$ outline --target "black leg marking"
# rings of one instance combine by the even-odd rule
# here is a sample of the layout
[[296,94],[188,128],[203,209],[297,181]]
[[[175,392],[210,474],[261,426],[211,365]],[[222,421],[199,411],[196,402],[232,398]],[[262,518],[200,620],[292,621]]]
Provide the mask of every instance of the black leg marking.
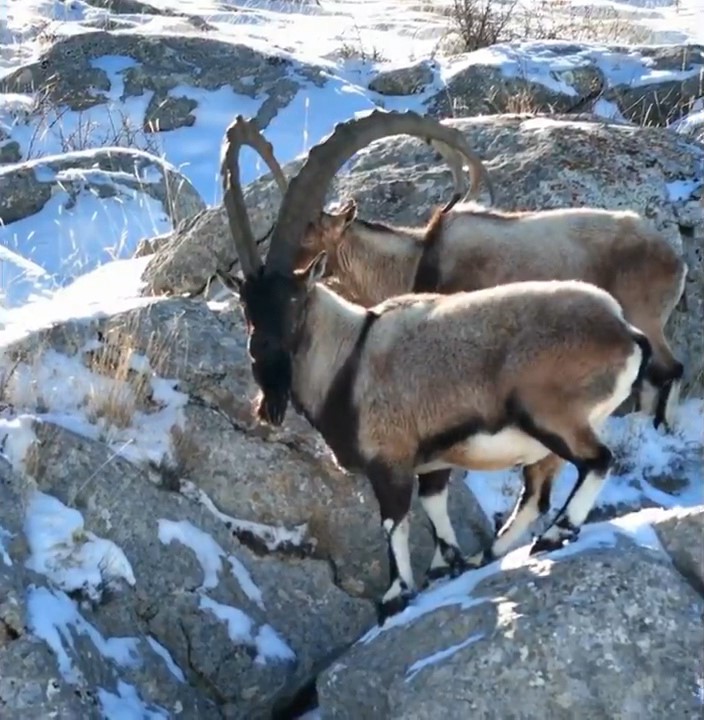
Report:
[[448,487],[451,471],[447,469],[418,475],[419,485],[419,498],[422,506],[430,522],[435,545],[434,555],[424,583],[424,587],[431,581],[448,575],[455,577],[467,569],[467,564],[463,557],[459,547],[454,529],[450,520],[447,508]]
[[577,539],[581,527],[585,521],[607,476],[612,464],[613,456],[610,450],[604,445],[598,445],[598,455],[592,459],[582,460],[577,463],[578,477],[576,482],[563,506],[557,514],[551,526],[536,540],[529,553],[533,555],[542,552],[547,552],[561,548],[567,543]]
[[416,593],[410,558],[409,539],[409,514],[413,488],[412,475],[397,471],[382,461],[376,460],[369,464],[367,472],[379,504],[382,525],[386,535],[389,558],[389,587],[377,607],[377,617],[379,624],[383,624],[387,618],[403,610]]

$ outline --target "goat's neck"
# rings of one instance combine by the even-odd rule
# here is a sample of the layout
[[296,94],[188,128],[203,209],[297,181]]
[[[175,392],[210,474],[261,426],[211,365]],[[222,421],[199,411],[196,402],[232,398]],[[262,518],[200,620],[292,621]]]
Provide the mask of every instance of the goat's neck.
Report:
[[400,228],[381,226],[357,220],[350,227],[337,248],[337,275],[345,294],[349,294],[362,304],[368,306],[378,303],[392,296],[411,292],[422,251],[421,239],[423,231],[410,228]]
[[295,409],[303,414],[312,422],[319,415],[334,379],[353,349],[356,341],[363,327],[367,309],[349,302],[320,283],[315,286],[308,299],[303,323],[293,360],[292,397]]

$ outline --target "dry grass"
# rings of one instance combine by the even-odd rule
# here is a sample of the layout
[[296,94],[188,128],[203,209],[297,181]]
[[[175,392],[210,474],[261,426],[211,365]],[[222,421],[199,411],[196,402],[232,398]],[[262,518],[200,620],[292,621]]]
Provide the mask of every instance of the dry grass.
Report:
[[558,40],[613,43],[641,43],[649,41],[649,33],[610,7],[586,6],[575,6],[568,0],[542,0],[537,4],[526,5],[520,0],[454,0],[449,16],[451,25],[449,37],[443,41],[444,52],[448,54],[474,51],[496,43],[523,40]]
[[137,409],[146,409],[151,403],[151,380],[152,372],[135,368],[137,355],[130,345],[120,346],[105,344],[96,350],[85,353],[84,362],[91,372],[103,378],[108,378],[111,382],[106,389],[105,383],[96,383],[92,385],[85,400],[88,419],[94,424],[101,420],[106,427],[124,428],[129,427]]

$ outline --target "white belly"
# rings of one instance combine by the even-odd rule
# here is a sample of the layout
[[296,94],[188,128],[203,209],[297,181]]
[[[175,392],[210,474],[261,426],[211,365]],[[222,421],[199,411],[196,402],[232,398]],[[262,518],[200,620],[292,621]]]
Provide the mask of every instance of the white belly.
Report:
[[449,449],[436,459],[415,468],[416,472],[426,472],[454,467],[479,470],[497,470],[515,466],[535,463],[551,453],[544,445],[517,428],[510,427],[503,429],[495,434],[478,433]]

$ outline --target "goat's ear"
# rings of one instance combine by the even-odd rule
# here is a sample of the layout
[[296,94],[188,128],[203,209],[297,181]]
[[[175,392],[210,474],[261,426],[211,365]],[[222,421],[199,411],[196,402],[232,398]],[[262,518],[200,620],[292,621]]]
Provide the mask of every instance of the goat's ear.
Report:
[[240,294],[245,281],[237,276],[217,270],[216,273],[218,277],[227,289],[234,293]]
[[323,250],[315,256],[305,268],[299,270],[295,270],[294,273],[298,279],[304,280],[307,288],[310,288],[325,277],[327,272],[327,253]]
[[343,228],[344,229],[355,220],[357,213],[357,202],[352,198],[348,198],[340,210],[336,214],[340,220]]

